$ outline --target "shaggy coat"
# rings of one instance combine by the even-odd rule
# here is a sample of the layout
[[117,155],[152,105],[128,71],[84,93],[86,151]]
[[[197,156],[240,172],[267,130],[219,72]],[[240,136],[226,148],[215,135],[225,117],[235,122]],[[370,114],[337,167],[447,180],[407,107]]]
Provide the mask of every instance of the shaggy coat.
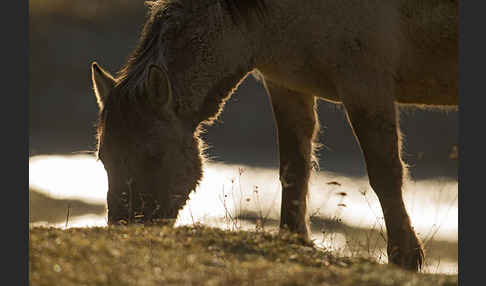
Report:
[[298,233],[308,239],[307,199],[309,175],[314,163],[315,139],[319,127],[315,104],[318,98],[344,105],[346,113],[363,153],[371,186],[379,198],[386,223],[389,261],[408,269],[418,270],[423,262],[422,246],[412,226],[402,198],[402,184],[407,172],[400,155],[401,143],[396,104],[449,107],[458,106],[457,1],[443,0],[210,0],[168,0],[149,2],[149,13],[137,47],[117,76],[113,77],[96,64],[92,65],[93,84],[100,108],[98,128],[98,153],[108,173],[109,188],[108,193],[109,223],[132,220],[136,212],[142,213],[146,223],[158,219],[174,219],[201,178],[202,170],[201,142],[198,137],[200,127],[213,121],[221,111],[226,100],[250,72],[264,82],[271,101],[277,129],[280,160],[280,179],[282,186],[281,229]]

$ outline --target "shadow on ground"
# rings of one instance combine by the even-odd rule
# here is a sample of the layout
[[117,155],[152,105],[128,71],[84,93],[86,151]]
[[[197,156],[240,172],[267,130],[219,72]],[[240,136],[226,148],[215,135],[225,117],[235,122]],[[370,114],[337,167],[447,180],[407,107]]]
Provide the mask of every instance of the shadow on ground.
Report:
[[69,218],[89,214],[102,215],[105,211],[105,204],[91,204],[78,200],[65,200],[52,198],[33,189],[29,189],[29,223],[40,222],[45,222],[51,224],[63,222],[68,218],[68,211],[69,213]]

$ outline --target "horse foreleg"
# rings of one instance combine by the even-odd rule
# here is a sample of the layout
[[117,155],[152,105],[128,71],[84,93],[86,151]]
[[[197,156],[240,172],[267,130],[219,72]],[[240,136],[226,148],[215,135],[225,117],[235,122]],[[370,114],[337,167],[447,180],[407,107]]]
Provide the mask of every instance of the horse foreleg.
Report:
[[300,234],[304,239],[308,240],[309,236],[309,230],[307,212],[308,181],[313,161],[313,141],[316,135],[318,128],[318,124],[316,112],[316,100],[314,96],[300,93],[292,91],[273,83],[267,81],[266,85],[271,101],[273,109],[274,117],[277,126],[280,167],[280,179],[282,187],[282,194],[280,228],[286,230]]

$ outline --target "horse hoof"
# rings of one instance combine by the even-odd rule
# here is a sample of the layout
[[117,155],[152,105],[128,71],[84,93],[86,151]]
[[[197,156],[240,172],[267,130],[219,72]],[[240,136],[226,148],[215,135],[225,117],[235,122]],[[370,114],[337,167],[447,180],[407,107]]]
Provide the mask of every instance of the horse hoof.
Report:
[[388,251],[388,257],[389,263],[392,263],[404,269],[417,272],[417,271],[421,270],[424,260],[424,252],[422,248],[421,244],[417,237],[414,234],[413,237],[409,243],[398,245],[389,246]]

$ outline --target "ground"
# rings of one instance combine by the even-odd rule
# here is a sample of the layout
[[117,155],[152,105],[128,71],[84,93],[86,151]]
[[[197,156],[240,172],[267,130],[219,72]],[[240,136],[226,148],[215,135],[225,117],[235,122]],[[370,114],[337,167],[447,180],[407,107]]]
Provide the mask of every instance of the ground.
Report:
[[362,258],[341,258],[330,252],[307,245],[294,236],[272,234],[264,232],[228,231],[195,225],[189,227],[132,226],[126,227],[72,228],[64,230],[58,228],[30,227],[29,253],[30,285],[273,285],[457,285],[458,275],[417,274],[405,271],[391,265],[384,265]]

